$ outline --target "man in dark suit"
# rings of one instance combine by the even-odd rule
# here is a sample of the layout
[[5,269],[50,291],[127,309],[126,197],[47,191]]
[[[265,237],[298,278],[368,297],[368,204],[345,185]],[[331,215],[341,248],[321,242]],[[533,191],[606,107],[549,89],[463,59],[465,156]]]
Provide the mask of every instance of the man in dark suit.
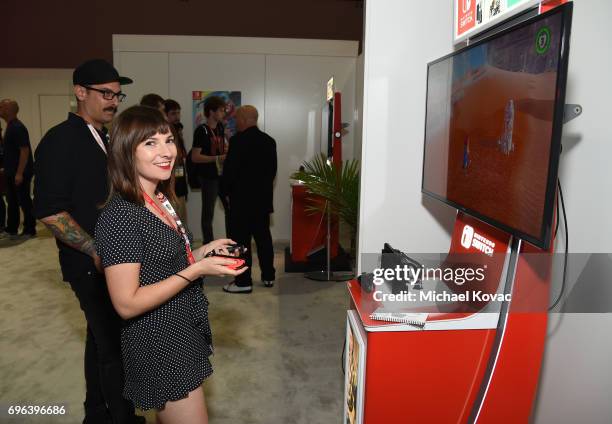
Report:
[[229,227],[231,239],[247,247],[246,260],[249,269],[223,288],[225,292],[232,293],[252,293],[252,282],[250,268],[252,264],[252,258],[250,246],[252,236],[255,240],[262,281],[265,287],[273,287],[275,277],[273,245],[270,230],[270,215],[273,211],[273,185],[277,170],[276,141],[257,127],[258,113],[254,106],[242,106],[236,112],[236,125],[238,133],[230,139],[229,150],[225,161],[221,187],[222,193],[229,201]]
[[[30,238],[36,236],[35,219],[32,210],[32,201],[30,195],[31,182],[33,177],[33,160],[28,130],[25,126],[17,117],[20,108],[15,100],[5,99],[0,102],[0,117],[6,121],[7,125],[3,140],[4,156],[3,162],[7,194],[8,211],[6,231],[12,239]],[[23,231],[18,235],[20,221],[20,209],[23,213]]]

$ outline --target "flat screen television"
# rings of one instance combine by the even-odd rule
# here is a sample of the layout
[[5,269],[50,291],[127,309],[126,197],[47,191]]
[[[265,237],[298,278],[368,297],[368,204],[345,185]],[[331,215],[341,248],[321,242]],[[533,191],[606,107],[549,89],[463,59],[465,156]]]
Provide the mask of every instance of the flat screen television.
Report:
[[566,3],[428,64],[424,153],[422,180],[422,193],[441,201],[541,248],[547,248],[550,244],[562,131],[572,10],[572,3]]
[[334,76],[331,76],[326,84],[326,95],[325,102],[322,109],[321,122],[322,122],[321,131],[321,153],[325,153],[329,159],[333,156],[333,141],[334,119],[334,99],[335,91]]
[[326,101],[323,106],[322,110],[321,121],[322,125],[321,132],[321,153],[325,154],[328,157],[332,157],[333,151],[333,122],[334,110],[333,99],[330,101]]

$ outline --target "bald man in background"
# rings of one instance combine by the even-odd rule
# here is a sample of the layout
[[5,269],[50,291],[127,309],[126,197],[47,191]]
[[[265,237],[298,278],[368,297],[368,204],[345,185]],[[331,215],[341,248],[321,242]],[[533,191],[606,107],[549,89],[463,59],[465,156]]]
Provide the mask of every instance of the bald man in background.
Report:
[[225,292],[232,293],[252,293],[251,267],[252,259],[250,246],[251,238],[255,239],[259,263],[261,270],[261,279],[265,287],[273,287],[275,278],[274,254],[270,229],[270,215],[273,211],[273,187],[277,169],[276,141],[257,127],[258,113],[254,106],[247,105],[239,108],[236,112],[236,125],[238,133],[230,139],[229,150],[225,161],[221,185],[221,193],[229,202],[229,234],[232,239],[248,248],[245,258],[249,269],[223,288]]
[[[4,139],[4,158],[3,162],[6,185],[7,207],[7,219],[6,232],[12,240],[34,237],[36,235],[35,222],[32,209],[32,200],[30,196],[31,183],[33,175],[33,159],[28,130],[22,122],[17,118],[19,107],[16,101],[9,99],[0,100],[0,116],[7,124]],[[20,208],[23,213],[24,219],[22,232],[18,234],[20,223]]]

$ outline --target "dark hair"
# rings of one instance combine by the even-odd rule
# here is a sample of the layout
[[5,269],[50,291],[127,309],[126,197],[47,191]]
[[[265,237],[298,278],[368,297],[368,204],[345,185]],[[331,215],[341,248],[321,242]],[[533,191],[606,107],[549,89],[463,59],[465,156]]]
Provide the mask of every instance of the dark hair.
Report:
[[164,108],[167,115],[170,111],[177,110],[181,110],[181,108],[180,104],[176,101],[172,99],[166,99],[164,102]]
[[[113,125],[110,140],[110,149],[108,155],[108,166],[110,191],[109,200],[116,194],[120,194],[122,198],[135,204],[144,205],[143,193],[138,176],[135,163],[135,153],[139,144],[158,133],[165,134],[171,132],[170,126],[159,110],[144,106],[133,106],[120,113]],[[174,172],[170,179],[159,182],[157,190],[165,194],[172,204],[176,204],[176,196],[174,190]]]
[[150,93],[143,96],[140,101],[140,105],[158,109],[160,105],[164,105],[165,101],[160,95],[154,93]]
[[171,129],[173,133],[175,140],[175,144],[177,148],[177,162],[182,160],[187,156],[187,152],[182,134],[183,125],[179,122],[171,125]]
[[204,103],[204,116],[209,117],[211,111],[216,111],[220,108],[224,108],[226,105],[225,101],[220,97],[216,96],[211,96],[206,99]]

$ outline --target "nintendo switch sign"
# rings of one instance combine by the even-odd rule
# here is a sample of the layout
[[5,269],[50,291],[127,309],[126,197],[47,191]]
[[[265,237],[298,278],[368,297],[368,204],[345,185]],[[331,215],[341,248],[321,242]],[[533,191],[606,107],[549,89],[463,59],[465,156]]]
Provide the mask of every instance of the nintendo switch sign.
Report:
[[475,15],[475,10],[476,0],[459,0],[458,16],[457,23],[457,35],[460,35],[471,29],[475,27],[476,18]]
[[454,0],[454,39],[455,43],[461,42],[474,35],[514,15],[539,4],[540,0]]
[[492,256],[494,251],[495,246],[494,242],[479,234],[475,232],[473,227],[469,225],[465,225],[462,234],[461,240],[461,244],[464,248],[468,249],[473,248],[489,256]]

